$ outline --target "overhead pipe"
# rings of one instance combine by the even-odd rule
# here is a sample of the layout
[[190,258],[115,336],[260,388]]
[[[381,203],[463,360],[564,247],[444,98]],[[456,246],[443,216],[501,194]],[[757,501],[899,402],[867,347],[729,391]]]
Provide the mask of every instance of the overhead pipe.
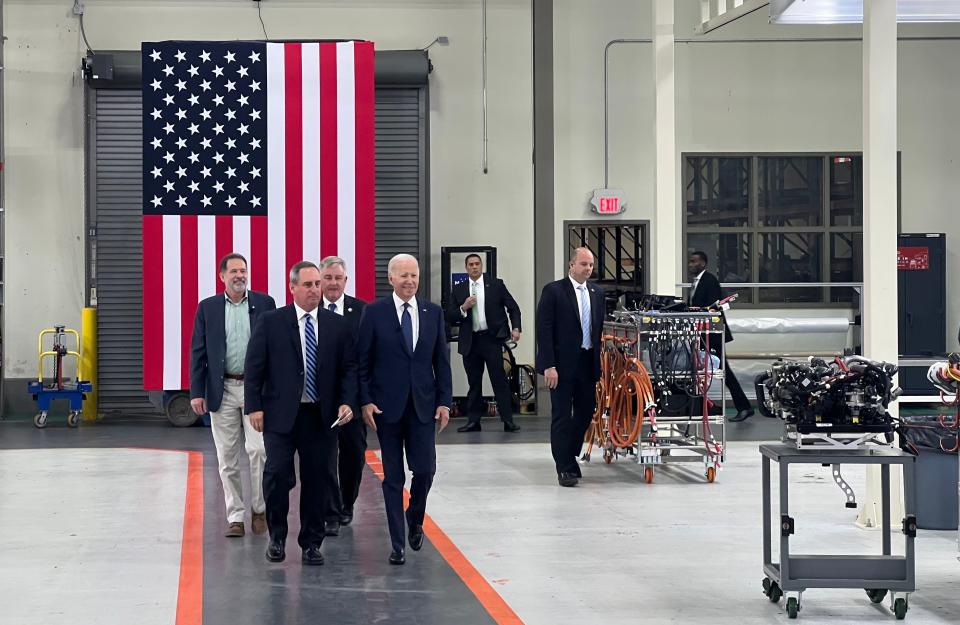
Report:
[[488,174],[488,155],[487,102],[487,0],[482,0],[481,4],[482,20],[482,170],[483,174]]

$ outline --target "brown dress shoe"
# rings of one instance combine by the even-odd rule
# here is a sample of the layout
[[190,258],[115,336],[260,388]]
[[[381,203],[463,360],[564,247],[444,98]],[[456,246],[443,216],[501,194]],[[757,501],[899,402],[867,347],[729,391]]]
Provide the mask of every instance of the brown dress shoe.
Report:
[[226,529],[224,536],[230,538],[243,537],[245,533],[244,526],[243,522],[233,522],[228,525],[227,531]]
[[265,513],[252,513],[252,530],[255,535],[262,535],[266,533],[267,529],[265,514]]

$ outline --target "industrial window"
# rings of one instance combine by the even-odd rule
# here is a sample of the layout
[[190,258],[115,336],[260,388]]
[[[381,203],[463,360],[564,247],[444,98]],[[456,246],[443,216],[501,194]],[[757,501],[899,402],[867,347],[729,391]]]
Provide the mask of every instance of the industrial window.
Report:
[[593,279],[603,286],[608,296],[612,300],[626,294],[645,294],[648,281],[647,231],[648,221],[626,221],[608,222],[590,221],[588,222],[565,222],[566,258],[576,247],[586,247],[594,253],[595,263]]
[[740,292],[740,303],[770,305],[850,305],[856,294],[848,287],[807,287],[733,288],[729,283],[813,283],[862,281],[863,177],[862,155],[850,154],[769,154],[745,155],[684,154],[681,190],[684,204],[683,234],[686,251],[703,250],[710,258],[711,271],[715,271],[727,290]]

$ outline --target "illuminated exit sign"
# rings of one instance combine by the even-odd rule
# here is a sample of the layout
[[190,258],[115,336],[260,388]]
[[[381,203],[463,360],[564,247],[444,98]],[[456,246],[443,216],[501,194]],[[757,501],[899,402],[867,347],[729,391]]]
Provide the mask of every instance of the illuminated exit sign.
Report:
[[624,212],[626,203],[625,196],[623,190],[617,189],[596,189],[590,202],[592,212],[601,215],[616,215]]

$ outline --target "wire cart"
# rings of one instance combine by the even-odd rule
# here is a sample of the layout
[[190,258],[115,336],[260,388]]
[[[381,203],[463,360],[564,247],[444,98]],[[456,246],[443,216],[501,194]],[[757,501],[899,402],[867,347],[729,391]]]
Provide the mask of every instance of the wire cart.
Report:
[[[601,378],[597,385],[597,409],[587,435],[587,448],[583,458],[588,461],[594,446],[602,448],[604,461],[608,463],[618,457],[633,456],[644,469],[644,481],[652,483],[657,465],[680,463],[702,463],[706,480],[713,483],[725,459],[726,439],[724,415],[726,392],[723,386],[725,325],[721,314],[713,312],[681,312],[635,311],[614,313],[614,320],[604,323]],[[714,403],[706,396],[714,380],[720,384],[720,400]],[[717,355],[710,355],[710,344],[719,346]]]

